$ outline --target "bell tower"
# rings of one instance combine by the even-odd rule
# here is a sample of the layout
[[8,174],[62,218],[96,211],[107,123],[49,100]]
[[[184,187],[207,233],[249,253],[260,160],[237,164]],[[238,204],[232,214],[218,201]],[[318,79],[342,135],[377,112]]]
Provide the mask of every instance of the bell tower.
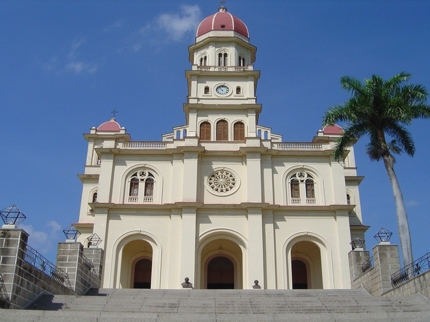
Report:
[[229,13],[225,7],[221,6],[216,13],[204,19],[197,28],[195,44],[189,46],[189,60],[192,64],[191,69],[186,71],[188,91],[187,103],[183,105],[189,127],[187,136],[196,136],[202,141],[244,141],[246,137],[257,137],[256,126],[261,109],[261,105],[256,103],[256,88],[260,73],[252,68],[256,58],[256,47],[250,44],[248,28],[241,20]]

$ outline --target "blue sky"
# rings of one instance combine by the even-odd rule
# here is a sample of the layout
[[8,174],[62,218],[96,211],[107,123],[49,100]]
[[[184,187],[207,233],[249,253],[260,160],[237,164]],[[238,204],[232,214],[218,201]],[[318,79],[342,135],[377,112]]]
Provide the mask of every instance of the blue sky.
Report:
[[[219,2],[215,0],[174,1],[100,0],[48,1],[0,0],[0,108],[3,136],[1,143],[0,179],[0,210],[15,203],[28,218],[21,226],[31,233],[30,244],[55,262],[56,242],[65,239],[61,231],[77,220],[82,186],[76,174],[83,172],[87,145],[82,135],[110,118],[112,109],[118,109],[117,120],[135,140],[161,140],[161,135],[186,122],[181,106],[186,100],[185,70],[190,68],[187,49],[194,41],[195,29],[200,21],[217,10]],[[282,134],[285,142],[310,141],[321,126],[322,115],[330,106],[344,102],[349,96],[339,85],[340,77],[346,75],[362,80],[376,73],[387,79],[403,70],[414,74],[410,82],[422,84],[430,90],[430,1],[362,0],[334,1],[327,0],[277,1],[230,0],[225,4],[229,11],[244,21],[250,30],[251,42],[258,48],[255,68],[262,71],[257,90],[258,102],[264,105],[258,124],[271,127],[274,133]],[[428,146],[430,121],[417,120],[409,127],[416,144],[416,157],[398,156],[396,168],[409,214],[415,259],[429,251],[430,190],[427,184],[430,153]],[[361,186],[361,199],[365,224],[372,226],[366,236],[368,249],[376,243],[372,236],[382,227],[394,231],[393,244],[398,242],[394,202],[389,182],[382,163],[370,162],[365,152],[366,137],[355,146],[359,174],[366,177]]]

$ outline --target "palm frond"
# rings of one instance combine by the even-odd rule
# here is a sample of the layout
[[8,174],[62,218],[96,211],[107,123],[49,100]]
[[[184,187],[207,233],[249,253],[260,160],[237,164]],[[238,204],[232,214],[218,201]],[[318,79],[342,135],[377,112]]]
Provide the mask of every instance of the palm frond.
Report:
[[344,133],[338,140],[335,146],[334,157],[338,161],[342,159],[344,155],[347,148],[353,145],[356,141],[358,139],[362,136],[368,132],[368,123],[359,123],[350,126],[344,129]]
[[415,151],[415,147],[414,142],[410,133],[406,129],[406,128],[399,124],[395,122],[390,122],[392,123],[388,124],[386,129],[385,130],[389,135],[395,139],[397,145],[408,154],[408,155],[413,156]]

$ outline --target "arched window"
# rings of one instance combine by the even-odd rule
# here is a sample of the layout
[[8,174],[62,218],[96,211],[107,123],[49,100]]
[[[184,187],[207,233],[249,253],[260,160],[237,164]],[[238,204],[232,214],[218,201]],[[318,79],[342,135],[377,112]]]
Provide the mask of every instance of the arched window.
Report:
[[245,59],[241,54],[239,57],[239,66],[243,66],[241,67],[245,66]]
[[306,179],[305,183],[306,187],[306,198],[309,199],[314,199],[315,197],[314,182],[312,178]]
[[207,66],[207,57],[206,55],[202,57],[200,59],[200,66]]
[[245,139],[245,128],[244,123],[240,122],[236,122],[234,125],[234,140],[237,141],[244,141]]
[[313,176],[309,172],[303,171],[299,171],[292,174],[289,178],[290,197],[289,204],[304,204],[311,205],[316,204],[315,181]]
[[130,195],[129,201],[132,202],[137,202],[137,200],[139,189],[139,180],[137,177],[133,177],[130,182],[129,197]]
[[[291,197],[293,199],[300,199],[300,193],[299,184],[299,180],[295,178],[296,176],[297,175],[293,175],[293,177],[290,181]],[[300,200],[298,200],[298,203],[300,203]],[[292,203],[297,203],[293,201]]]
[[238,86],[236,88],[236,94],[239,95],[241,94],[241,88],[242,87]]
[[224,120],[221,120],[217,122],[216,129],[216,141],[227,141],[228,139],[228,122]]
[[209,86],[205,86],[204,89],[204,94],[209,94]]
[[134,173],[131,177],[129,185],[129,192],[128,203],[153,203],[154,181],[154,175],[150,172],[145,170],[141,170]]
[[92,196],[92,203],[96,203],[97,201],[97,192],[94,192]]
[[153,200],[154,181],[155,180],[151,177],[150,177],[145,180],[144,198],[144,202],[152,202]]
[[226,53],[219,53],[218,56],[218,66],[228,66],[228,54]]
[[346,194],[347,204],[350,205],[351,203],[351,196],[348,194]]
[[211,126],[209,122],[204,122],[200,124],[200,140],[209,141],[211,140]]

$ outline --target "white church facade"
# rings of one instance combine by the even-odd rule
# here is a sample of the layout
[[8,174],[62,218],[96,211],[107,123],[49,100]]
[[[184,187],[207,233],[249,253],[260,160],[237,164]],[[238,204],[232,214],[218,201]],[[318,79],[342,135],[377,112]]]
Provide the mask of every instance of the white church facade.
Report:
[[368,226],[363,226],[358,186],[363,178],[357,175],[352,146],[342,163],[332,158],[333,146],[343,129],[335,126],[319,130],[310,142],[283,142],[281,135],[272,133],[270,127],[259,125],[258,121],[262,106],[256,101],[256,87],[261,72],[253,69],[257,48],[250,44],[247,26],[221,6],[218,12],[204,19],[198,27],[195,44],[189,47],[190,70],[185,71],[188,88],[187,101],[184,105],[186,124],[175,128],[158,142],[132,141],[129,135],[114,119],[92,128],[85,136],[88,146],[84,173],[79,175],[83,185],[79,219],[74,225],[82,235],[78,239],[87,247],[87,237],[96,236],[102,241],[98,246],[104,249],[102,288],[133,288],[178,289],[186,276],[199,289],[250,289],[256,279],[263,289],[342,289],[351,287],[348,259],[351,238],[362,237]]

